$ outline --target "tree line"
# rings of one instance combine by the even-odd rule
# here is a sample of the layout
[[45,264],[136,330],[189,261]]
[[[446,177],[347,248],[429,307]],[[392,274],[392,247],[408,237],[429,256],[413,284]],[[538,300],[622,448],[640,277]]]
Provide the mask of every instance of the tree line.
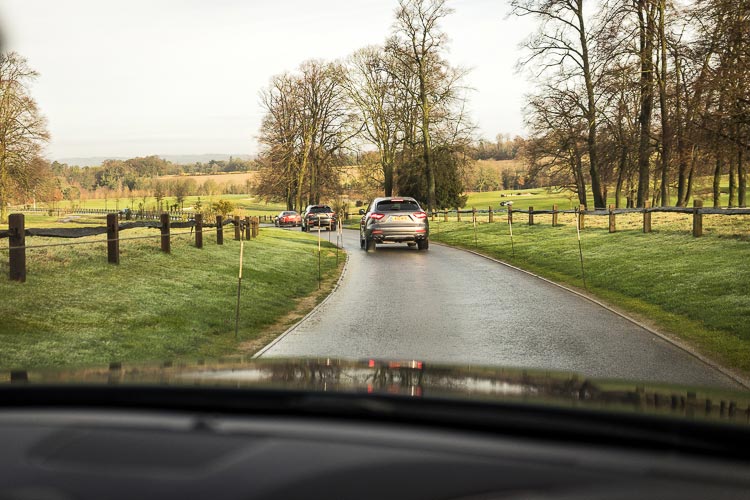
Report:
[[258,187],[259,195],[284,201],[289,209],[300,209],[309,203],[318,203],[325,197],[336,194],[343,169],[354,155],[364,177],[371,176],[384,195],[414,196],[430,208],[461,206],[464,202],[462,172],[472,159],[472,123],[466,112],[466,88],[461,84],[466,70],[452,66],[446,59],[447,37],[440,24],[452,11],[443,0],[399,0],[390,34],[382,45],[361,48],[342,61],[309,60],[301,63],[297,69],[273,76],[260,95],[264,116],[259,137],[262,180]]
[[747,178],[745,159],[749,141],[750,92],[746,83],[750,74],[750,0],[609,0],[585,3],[581,0],[511,0],[511,14],[535,18],[538,30],[525,41],[525,54],[518,64],[530,74],[535,90],[528,96],[526,120],[531,133],[524,155],[531,164],[530,173],[548,175],[555,184],[573,186],[583,205],[589,188],[597,208],[604,207],[611,188],[617,204],[642,207],[647,200],[656,205],[685,206],[695,191],[699,178],[713,177],[711,193],[715,207],[720,204],[722,178],[729,177],[729,206],[745,206]]

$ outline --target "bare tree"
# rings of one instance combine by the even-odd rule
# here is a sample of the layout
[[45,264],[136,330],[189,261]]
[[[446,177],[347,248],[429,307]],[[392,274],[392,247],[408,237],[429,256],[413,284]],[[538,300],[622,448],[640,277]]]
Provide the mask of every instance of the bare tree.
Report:
[[261,102],[266,111],[262,125],[260,141],[264,149],[260,162],[262,169],[261,182],[258,187],[259,194],[271,197],[284,197],[289,209],[302,209],[305,203],[318,203],[325,189],[337,187],[339,157],[348,142],[359,131],[352,128],[352,118],[347,106],[346,95],[342,87],[343,69],[335,64],[314,60],[303,62],[297,73],[288,73],[272,78],[270,86],[261,92]]
[[592,18],[584,11],[584,0],[511,0],[512,13],[519,16],[533,16],[539,20],[539,29],[527,42],[528,57],[521,62],[522,66],[536,61],[538,65],[537,76],[547,76],[558,82],[569,80],[581,80],[580,94],[575,96],[587,122],[586,138],[590,178],[595,207],[603,208],[606,203],[598,158],[597,130],[598,118],[596,87],[598,75],[601,67],[592,51],[597,30],[587,25],[587,20]]
[[363,131],[367,141],[375,146],[378,152],[383,175],[383,187],[385,196],[392,196],[394,188],[394,172],[399,144],[399,130],[404,121],[399,119],[402,115],[406,104],[398,95],[398,84],[392,62],[383,48],[372,46],[363,48],[355,52],[349,57],[347,76],[344,85],[353,104],[359,113]]
[[404,68],[411,68],[415,77],[417,88],[402,87],[415,96],[419,107],[422,152],[427,182],[428,206],[430,210],[436,208],[436,173],[432,157],[433,147],[431,135],[432,112],[439,100],[451,98],[455,84],[461,76],[457,73],[446,82],[445,76],[449,69],[441,54],[445,49],[447,42],[447,35],[440,30],[439,22],[453,11],[446,6],[446,0],[399,0],[392,36],[388,43],[388,50],[401,64]]
[[13,194],[29,194],[41,180],[30,166],[40,155],[42,146],[49,138],[45,120],[39,112],[35,101],[28,93],[28,83],[39,75],[28,66],[26,59],[14,52],[2,52],[0,56],[0,221],[7,221],[7,206]]

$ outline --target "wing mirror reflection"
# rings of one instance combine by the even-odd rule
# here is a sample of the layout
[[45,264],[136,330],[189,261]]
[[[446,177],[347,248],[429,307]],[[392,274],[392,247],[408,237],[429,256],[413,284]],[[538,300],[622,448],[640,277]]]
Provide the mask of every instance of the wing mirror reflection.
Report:
[[364,209],[360,209],[359,212],[360,215],[365,215],[365,213],[366,213]]

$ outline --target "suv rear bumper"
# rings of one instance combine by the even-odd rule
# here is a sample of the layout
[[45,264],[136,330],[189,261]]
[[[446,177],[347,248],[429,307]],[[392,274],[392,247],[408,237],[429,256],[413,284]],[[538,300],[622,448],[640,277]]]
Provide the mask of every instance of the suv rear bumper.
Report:
[[429,230],[426,228],[379,228],[375,227],[365,233],[377,243],[388,242],[404,242],[426,240],[429,236]]
[[306,221],[306,226],[313,227],[318,227],[316,226],[325,227],[329,227],[333,225],[333,220],[329,218],[324,219],[324,218],[319,219],[317,218],[315,219],[310,219]]

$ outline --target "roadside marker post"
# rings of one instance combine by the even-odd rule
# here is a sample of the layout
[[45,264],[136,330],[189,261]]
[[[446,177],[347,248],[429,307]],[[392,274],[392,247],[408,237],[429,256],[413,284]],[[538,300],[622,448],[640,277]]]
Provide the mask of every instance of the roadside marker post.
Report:
[[475,248],[478,248],[477,226],[476,214],[475,209],[473,209],[473,224],[474,234],[475,244]]
[[512,252],[512,257],[514,258],[515,256],[514,245],[512,229],[512,214],[511,209],[509,206],[508,213],[508,221],[510,238],[511,242]]
[[576,209],[576,226],[578,243],[582,276],[583,284],[585,289],[587,289],[585,277],[584,262],[582,250],[582,246],[580,234],[581,225],[582,223],[581,218],[580,207]]
[[235,339],[239,338],[238,337],[239,320],[240,310],[240,305],[241,287],[243,264],[244,240],[240,240],[240,248],[239,269],[238,278],[237,301],[236,311],[235,326]]
[[318,214],[318,270],[318,277],[319,291],[321,288],[321,231],[320,218],[320,214]]

